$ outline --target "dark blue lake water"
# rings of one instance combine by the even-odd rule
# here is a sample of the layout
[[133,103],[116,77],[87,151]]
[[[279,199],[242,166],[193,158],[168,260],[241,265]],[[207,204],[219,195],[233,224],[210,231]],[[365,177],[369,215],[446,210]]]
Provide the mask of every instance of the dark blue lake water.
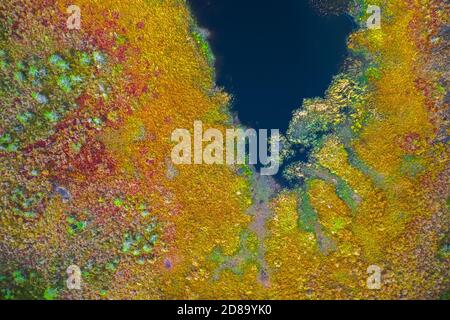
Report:
[[189,0],[190,5],[200,27],[207,29],[210,33],[209,41],[216,59],[217,84],[233,95],[233,110],[236,111],[241,122],[248,127],[286,130],[293,110],[299,108],[304,98],[322,96],[337,72],[346,55],[346,38],[353,29],[352,21],[346,16],[320,16],[315,13],[306,0]]

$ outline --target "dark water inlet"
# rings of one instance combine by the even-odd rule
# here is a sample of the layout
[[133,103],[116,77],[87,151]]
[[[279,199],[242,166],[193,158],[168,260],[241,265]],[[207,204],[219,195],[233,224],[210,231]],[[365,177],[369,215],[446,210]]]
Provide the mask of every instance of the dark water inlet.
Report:
[[351,20],[344,16],[319,16],[310,6],[307,0],[188,0],[190,5],[200,27],[208,30],[210,34],[208,39],[216,58],[217,84],[233,95],[233,110],[237,112],[239,119],[245,126],[256,128],[279,129],[283,132],[287,129],[293,110],[300,107],[303,99],[323,95],[346,55],[346,39],[354,27]]

